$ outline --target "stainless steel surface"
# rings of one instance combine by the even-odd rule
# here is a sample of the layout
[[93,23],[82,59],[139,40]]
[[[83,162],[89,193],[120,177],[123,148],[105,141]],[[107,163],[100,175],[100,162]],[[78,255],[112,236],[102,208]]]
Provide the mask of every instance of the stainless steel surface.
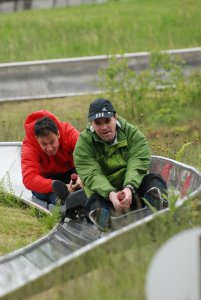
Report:
[[0,168],[0,180],[4,188],[10,193],[14,193],[18,197],[22,199],[26,204],[31,205],[44,212],[50,214],[50,211],[46,209],[45,203],[39,200],[32,197],[32,193],[26,189],[22,182],[21,165],[21,142],[10,142],[4,143],[0,142],[0,153],[1,157],[0,162],[1,167]]
[[[0,64],[0,101],[25,100],[34,99],[63,97],[73,95],[78,95],[101,92],[98,83],[100,83],[100,79],[98,75],[99,70],[108,68],[110,56],[103,55],[101,56],[95,56],[76,58],[57,59],[55,60],[37,61],[17,63],[12,63]],[[184,73],[188,74],[193,70],[195,70],[201,67],[201,48],[193,48],[187,49],[170,50],[166,52],[174,56],[180,56],[186,63],[183,69]],[[137,72],[147,69],[149,65],[149,52],[141,52],[139,53],[133,53],[125,54],[124,57],[128,59],[128,66]],[[121,58],[121,55],[117,55],[117,58]]]
[[[167,212],[168,208],[155,214],[149,215],[142,219],[107,234],[103,234],[95,227],[85,221],[81,222],[66,220],[63,225],[59,224],[47,235],[41,239],[25,247],[7,255],[0,257],[0,297],[5,298],[10,295],[14,295],[12,299],[18,299],[21,291],[25,295],[31,291],[31,288],[27,291],[26,287],[31,284],[32,287],[43,282],[47,282],[51,277],[51,272],[64,272],[71,261],[71,266],[76,262],[75,258],[91,250],[113,238],[153,219],[155,215]],[[167,180],[169,190],[174,191],[178,196],[178,205],[181,205],[185,200],[201,193],[201,175],[199,171],[192,167],[167,158],[157,156],[153,156],[150,171],[155,172],[159,172]],[[20,157],[21,143],[0,143],[0,163],[1,167],[0,180],[4,179],[9,175],[10,180],[13,192],[22,197],[22,200],[31,203],[30,196],[30,192],[23,187],[21,173]],[[57,282],[64,279],[61,275],[61,278],[57,278]],[[6,187],[9,192],[9,186]]]

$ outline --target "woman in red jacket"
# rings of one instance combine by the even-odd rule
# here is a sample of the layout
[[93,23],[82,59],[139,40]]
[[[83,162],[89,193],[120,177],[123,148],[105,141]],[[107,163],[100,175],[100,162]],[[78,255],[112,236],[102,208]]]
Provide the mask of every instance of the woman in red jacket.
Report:
[[55,204],[57,196],[52,189],[53,180],[59,180],[69,184],[71,174],[75,172],[73,157],[73,153],[79,134],[78,130],[73,127],[67,122],[62,122],[55,116],[47,110],[41,110],[30,114],[26,119],[24,124],[26,135],[23,141],[21,159],[21,163],[23,182],[26,188],[32,191],[32,194],[39,199],[46,201],[48,203]]

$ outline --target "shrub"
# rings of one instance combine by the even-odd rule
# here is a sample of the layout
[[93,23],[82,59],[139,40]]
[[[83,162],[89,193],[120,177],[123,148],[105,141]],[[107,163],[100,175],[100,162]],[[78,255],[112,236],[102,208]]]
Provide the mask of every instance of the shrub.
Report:
[[[183,107],[188,107],[193,102],[199,103],[201,95],[201,88],[200,84],[201,74],[200,72],[195,73],[187,77],[184,74],[182,67],[185,62],[178,57],[172,56],[166,53],[154,52],[150,54],[150,64],[148,70],[137,72],[129,67],[127,58],[123,56],[121,58],[113,57],[110,59],[108,68],[99,72],[100,79],[100,87],[105,91],[107,96],[112,100],[119,113],[131,122],[140,123],[148,118],[160,123],[175,125],[182,116]],[[143,120],[142,116],[147,116]]]

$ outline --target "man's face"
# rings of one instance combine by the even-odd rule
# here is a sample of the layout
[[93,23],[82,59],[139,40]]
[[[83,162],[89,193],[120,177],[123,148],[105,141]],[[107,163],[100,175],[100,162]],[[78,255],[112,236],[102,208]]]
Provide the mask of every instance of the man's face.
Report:
[[49,132],[47,136],[40,136],[36,137],[37,140],[42,150],[48,156],[52,156],[56,155],[57,152],[59,147],[59,138],[60,136],[58,132],[58,134],[52,133],[54,132]]
[[111,143],[114,141],[116,134],[116,117],[111,117],[113,118],[100,118],[93,121],[91,123],[96,133],[101,139],[107,143]]

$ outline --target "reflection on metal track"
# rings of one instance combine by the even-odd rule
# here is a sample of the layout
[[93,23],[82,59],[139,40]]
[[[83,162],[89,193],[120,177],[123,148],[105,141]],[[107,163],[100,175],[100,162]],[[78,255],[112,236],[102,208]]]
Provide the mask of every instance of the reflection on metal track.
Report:
[[[111,56],[105,55],[100,56],[95,56],[76,58],[71,58],[51,60],[38,61],[14,63],[8,63],[0,64],[0,101],[25,100],[34,99],[55,98],[68,96],[89,94],[101,92],[99,87],[100,81],[98,74],[99,71],[107,68],[109,64],[109,60]],[[179,56],[185,63],[183,67],[183,72],[187,75],[193,71],[198,70],[201,66],[201,48],[190,48],[186,49],[170,50],[164,51],[172,56]],[[128,61],[128,66],[136,72],[141,72],[149,67],[149,52],[141,52],[137,53],[123,54]],[[119,60],[123,55],[119,55],[115,55]]]
[[[20,299],[22,291],[25,298],[31,292],[34,285],[45,283],[51,278],[51,271],[57,272],[68,269],[70,263],[75,263],[75,258],[91,250],[115,237],[151,220],[157,215],[167,212],[168,209],[149,215],[142,219],[138,220],[131,219],[128,224],[117,230],[112,231],[106,234],[101,233],[98,229],[86,221],[80,222],[69,220],[65,220],[63,225],[59,224],[47,235],[35,242],[10,254],[0,257],[0,295],[1,299],[7,299],[10,297],[14,299]],[[152,156],[150,171],[159,173],[167,180],[169,192],[175,192],[178,197],[177,205],[181,205],[187,199],[192,198],[201,193],[201,173],[193,167],[186,165],[170,159],[158,156]],[[6,176],[9,176],[9,180],[12,185],[12,189],[17,196],[27,203],[35,206],[40,207],[31,196],[30,192],[26,190],[22,183],[20,158],[21,148],[21,143],[15,142],[13,143],[0,143],[0,158],[1,162],[0,175],[0,179],[5,180],[4,184],[8,192],[10,187],[7,185]],[[57,278],[57,282],[63,280],[63,277]],[[31,288],[27,289],[30,284]],[[47,209],[41,208],[45,211]]]

